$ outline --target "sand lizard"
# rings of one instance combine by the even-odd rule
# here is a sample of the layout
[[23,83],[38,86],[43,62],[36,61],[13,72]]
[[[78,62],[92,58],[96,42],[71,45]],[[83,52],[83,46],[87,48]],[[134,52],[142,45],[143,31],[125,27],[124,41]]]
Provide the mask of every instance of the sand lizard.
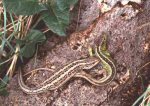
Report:
[[[98,59],[94,57],[90,57],[86,59],[77,60],[67,65],[63,68],[61,69],[50,77],[46,82],[47,82],[44,86],[33,88],[31,88],[25,85],[22,77],[22,73],[21,70],[19,70],[18,81],[21,88],[25,93],[30,94],[36,94],[41,93],[48,90],[53,90],[58,88],[69,80],[70,78],[75,77],[80,77],[85,79],[91,83],[95,85],[100,86],[105,85],[112,81],[116,73],[116,68],[112,60],[106,55],[102,52],[101,47],[102,49],[102,44],[106,42],[106,41],[105,37],[102,41],[101,45],[97,47],[95,47],[95,54],[99,59],[98,61]],[[100,59],[103,66],[103,67],[107,72],[108,70],[109,75],[105,78],[106,77],[97,80],[90,75],[84,72],[83,69],[90,69],[97,65],[99,62]]]
[[25,85],[25,84],[22,77],[22,72],[23,71],[19,70],[18,81],[19,85],[24,92],[28,94],[36,94],[44,92],[48,90],[54,90],[58,88],[69,80],[71,79],[69,78],[72,78],[75,74],[83,69],[89,69],[93,67],[99,63],[99,59],[98,59],[94,57],[92,57],[85,59],[77,60],[67,65],[52,75],[47,81],[44,86],[34,87],[36,88],[31,88]]

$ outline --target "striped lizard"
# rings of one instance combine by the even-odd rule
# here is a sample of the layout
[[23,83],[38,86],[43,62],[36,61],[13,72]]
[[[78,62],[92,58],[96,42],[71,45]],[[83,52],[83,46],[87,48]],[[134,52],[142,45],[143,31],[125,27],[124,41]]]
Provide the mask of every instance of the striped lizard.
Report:
[[[21,70],[19,70],[18,81],[19,85],[24,92],[28,94],[36,94],[44,92],[48,90],[54,90],[60,87],[61,86],[73,77],[80,77],[85,79],[91,83],[95,85],[100,86],[105,85],[112,81],[116,73],[116,68],[113,62],[103,51],[103,47],[105,47],[106,37],[104,37],[100,46],[96,47],[95,48],[95,54],[97,58],[96,58],[92,56],[88,58],[79,60],[77,60],[65,66],[61,69],[55,73],[49,78],[46,80],[46,84],[44,86],[40,86],[35,88],[31,88],[25,85],[24,80],[23,82],[22,74]],[[108,70],[109,75],[105,78],[106,77],[96,80],[98,79],[95,79],[90,75],[84,72],[83,69],[90,69],[97,65],[99,62],[100,60],[101,62],[103,67],[107,72]]]
[[[116,74],[116,68],[112,60],[109,56],[110,56],[106,48],[106,35],[107,34],[103,33],[103,38],[101,42],[100,46],[95,46],[95,51],[94,51],[96,56],[101,60],[101,63],[103,67],[104,70],[105,68],[105,72],[106,70],[109,75],[105,78],[106,77],[104,77],[100,79],[96,79],[91,76],[92,75],[85,73],[87,72],[81,71],[79,73],[75,74],[74,78],[75,77],[78,77],[86,79],[88,81],[94,85],[98,86],[102,86],[106,85],[111,82],[114,78]],[[91,55],[93,55],[92,53]]]
[[89,69],[93,67],[99,63],[99,59],[98,59],[94,57],[92,57],[85,59],[77,60],[67,65],[55,73],[48,79],[47,78],[47,82],[44,86],[40,86],[35,88],[31,88],[25,85],[25,84],[22,77],[22,72],[23,71],[19,70],[18,81],[19,85],[24,92],[28,94],[36,94],[44,92],[48,90],[54,90],[58,88],[68,81],[71,78],[78,72],[83,69]]

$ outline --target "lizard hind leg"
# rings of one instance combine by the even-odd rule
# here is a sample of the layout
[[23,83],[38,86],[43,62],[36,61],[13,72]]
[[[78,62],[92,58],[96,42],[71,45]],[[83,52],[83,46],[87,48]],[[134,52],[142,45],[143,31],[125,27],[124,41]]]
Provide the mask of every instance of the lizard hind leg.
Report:
[[88,50],[89,54],[91,57],[95,56],[94,49],[90,46],[89,45]]

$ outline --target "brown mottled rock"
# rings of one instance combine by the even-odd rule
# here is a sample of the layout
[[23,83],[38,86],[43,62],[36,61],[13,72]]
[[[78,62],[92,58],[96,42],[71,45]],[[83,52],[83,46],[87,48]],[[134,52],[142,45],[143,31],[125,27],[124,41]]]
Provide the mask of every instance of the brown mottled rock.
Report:
[[[125,5],[120,7],[116,6],[112,9],[99,17],[97,22],[90,33],[86,34],[81,34],[83,32],[79,32],[80,34],[72,34],[68,39],[63,41],[63,43],[58,43],[53,49],[48,45],[55,42],[54,38],[59,42],[60,37],[55,37],[50,40],[48,40],[44,46],[38,54],[36,58],[31,59],[28,63],[24,68],[24,72],[27,73],[33,69],[41,67],[54,68],[55,70],[59,69],[66,64],[77,59],[86,57],[88,56],[87,45],[94,45],[101,42],[102,35],[101,37],[102,32],[108,33],[108,49],[112,57],[115,62],[117,70],[117,74],[114,80],[109,85],[100,87],[94,86],[83,79],[73,78],[62,87],[60,89],[52,91],[48,91],[44,93],[36,95],[28,95],[22,92],[17,82],[17,75],[14,76],[13,80],[11,80],[8,90],[10,93],[8,97],[0,97],[0,100],[3,106],[15,106],[13,105],[25,106],[78,106],[131,106],[137,97],[142,93],[140,80],[138,79],[133,83],[132,79],[139,68],[142,65],[150,59],[148,58],[149,52],[149,46],[145,50],[145,46],[150,44],[149,40],[150,32],[150,25],[148,24],[150,21],[150,0],[146,0],[136,10],[133,6]],[[36,85],[42,82],[51,76],[53,72],[45,71],[40,71],[25,82],[29,85]],[[120,78],[126,74],[128,69],[130,73],[130,83],[124,84],[120,83]],[[108,92],[114,85],[118,86],[112,93]],[[129,87],[123,86],[128,84]],[[89,17],[93,17],[93,15],[89,15]],[[81,38],[78,41],[77,38]],[[70,44],[72,40],[73,44]],[[91,5],[90,3],[86,5]],[[46,47],[46,49],[42,49]],[[126,89],[122,89],[125,87]]]

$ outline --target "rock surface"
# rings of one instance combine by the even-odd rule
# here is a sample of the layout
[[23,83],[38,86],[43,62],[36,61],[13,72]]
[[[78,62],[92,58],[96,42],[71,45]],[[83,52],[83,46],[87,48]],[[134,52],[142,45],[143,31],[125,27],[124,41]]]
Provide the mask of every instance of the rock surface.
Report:
[[[15,106],[13,105],[29,106],[81,106],[129,106],[133,103],[136,98],[132,99],[126,99],[122,96],[120,91],[122,84],[120,80],[126,73],[128,69],[130,72],[130,78],[134,77],[137,70],[141,65],[145,63],[145,58],[147,58],[149,51],[145,49],[145,45],[150,43],[147,39],[150,38],[150,21],[150,1],[144,1],[138,9],[135,9],[134,7],[127,5],[119,7],[120,6],[116,6],[108,12],[99,16],[98,20],[96,24],[92,30],[91,34],[85,34],[85,36],[82,34],[71,34],[67,41],[62,38],[57,37],[53,37],[48,40],[45,45],[40,48],[40,51],[36,57],[30,60],[24,68],[24,72],[26,73],[36,68],[43,67],[51,68],[57,70],[66,64],[77,59],[87,57],[88,55],[87,44],[94,45],[101,42],[102,35],[101,37],[102,32],[108,33],[108,49],[112,57],[115,62],[117,69],[117,74],[114,81],[110,85],[102,87],[93,86],[93,85],[82,79],[77,78],[73,78],[62,87],[60,89],[52,91],[48,91],[44,93],[36,95],[28,95],[22,92],[18,85],[17,80],[17,75],[12,79],[8,88],[9,93],[10,93],[8,97],[0,97],[0,102],[5,106]],[[53,72],[45,71],[40,71],[25,82],[29,85],[36,85],[42,82],[51,76]],[[88,0],[90,4],[87,3],[87,11],[83,12],[81,18],[82,20],[86,18],[84,14],[92,13],[93,9],[89,9],[92,7],[97,6],[97,4]],[[83,23],[80,27],[88,25],[94,20],[93,15],[96,20],[98,12],[94,12],[97,14],[87,16],[91,22],[89,21],[85,24],[86,19]],[[108,91],[114,87],[115,84],[119,86],[110,94]],[[125,92],[126,94],[125,98],[127,98],[131,95]],[[133,90],[133,95],[136,90]],[[88,5],[93,5],[89,7]],[[115,82],[119,82],[119,84]],[[139,87],[142,85],[138,85]],[[71,44],[69,43],[74,42]]]

